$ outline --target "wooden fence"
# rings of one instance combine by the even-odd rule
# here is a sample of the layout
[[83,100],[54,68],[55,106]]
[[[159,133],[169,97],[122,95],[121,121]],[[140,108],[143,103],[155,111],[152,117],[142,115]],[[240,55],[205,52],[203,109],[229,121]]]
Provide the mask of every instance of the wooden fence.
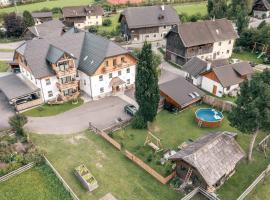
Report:
[[47,156],[43,156],[47,165],[52,169],[55,174],[62,183],[66,190],[70,193],[71,197],[75,200],[79,200],[79,199],[72,189],[70,187],[59,173],[50,162],[46,157]]
[[223,111],[228,111],[228,112],[232,110],[233,107],[235,107],[235,104],[231,102],[222,100],[223,99],[219,99],[215,97],[207,95],[205,95],[202,100],[205,103],[219,109]]
[[111,144],[120,151],[121,151],[121,145],[116,141],[112,138],[106,133],[102,131],[103,132],[97,133],[103,138]]
[[3,182],[11,178],[24,172],[30,169],[34,166],[34,165],[33,161],[32,163],[30,163],[26,165],[25,165],[22,167],[18,168],[18,169],[11,172],[1,177],[0,178],[0,182]]
[[165,184],[170,180],[177,174],[174,172],[168,176],[166,177],[164,177],[157,172],[149,166],[146,164],[140,159],[136,156],[130,152],[126,150],[125,151],[125,156],[127,157],[135,163],[146,171],[150,174],[157,180],[163,184]]
[[241,200],[245,199],[245,198],[256,186],[261,180],[267,176],[270,171],[270,165],[268,165],[266,169],[261,173],[249,187],[237,198],[237,200]]

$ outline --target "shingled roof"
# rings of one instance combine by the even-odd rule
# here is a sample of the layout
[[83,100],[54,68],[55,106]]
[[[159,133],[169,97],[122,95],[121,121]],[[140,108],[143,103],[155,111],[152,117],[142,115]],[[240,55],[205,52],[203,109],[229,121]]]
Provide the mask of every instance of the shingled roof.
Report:
[[182,160],[184,161],[196,169],[201,175],[205,181],[209,186],[212,186],[218,182],[222,177],[230,174],[234,169],[237,163],[245,156],[244,152],[235,140],[233,136],[234,134],[225,131],[223,132],[210,133],[202,136],[195,141],[189,144],[181,150],[174,155],[169,158],[172,160]]
[[101,6],[93,5],[91,6],[78,6],[64,7],[62,10],[63,16],[64,18],[69,17],[75,17],[92,16],[99,16],[104,14],[104,11],[102,7]]
[[25,57],[27,64],[30,68],[35,78],[40,78],[55,75],[48,63],[48,62],[55,62],[64,53],[68,54],[75,58],[76,65],[79,69],[87,74],[92,75],[97,69],[106,57],[129,53],[128,51],[120,46],[109,40],[91,33],[83,32],[74,33],[63,34],[62,36],[46,38],[47,39],[31,40],[24,43],[24,44],[17,48],[15,52],[21,53]]
[[210,20],[195,22],[191,22],[178,25],[178,28],[172,30],[170,30],[178,33],[185,47],[190,47],[222,41],[236,39],[238,36],[235,30],[234,29],[232,22],[226,19],[218,19],[216,20]]
[[193,58],[188,61],[188,62],[183,65],[182,69],[187,72],[192,76],[196,78],[204,72],[208,71],[207,70],[208,61],[210,63],[210,67],[218,67],[226,65],[230,64],[228,63],[230,62],[226,59],[210,60],[206,61],[201,59],[197,57],[193,57]]
[[172,7],[168,5],[164,5],[164,9],[162,9],[162,7],[158,5],[154,6],[136,7],[129,7],[124,10],[121,14],[119,20],[119,22],[124,15],[125,17],[129,28],[135,28],[164,26],[165,25],[175,25],[180,23],[179,17],[175,9]]
[[240,62],[238,63],[226,65],[221,67],[213,68],[213,70],[223,87],[226,87],[238,84],[244,81],[245,79],[240,76],[247,76],[248,80],[250,78],[252,73],[253,73],[253,69],[252,68],[248,62]]
[[33,18],[51,18],[52,16],[52,12],[32,12],[31,14]]

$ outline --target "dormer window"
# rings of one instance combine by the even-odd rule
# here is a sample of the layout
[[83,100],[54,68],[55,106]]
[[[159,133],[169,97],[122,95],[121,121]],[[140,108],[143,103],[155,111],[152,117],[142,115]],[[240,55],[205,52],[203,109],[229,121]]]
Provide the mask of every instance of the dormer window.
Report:
[[58,64],[60,71],[64,71],[68,69],[69,68],[68,63],[69,62],[62,62]]

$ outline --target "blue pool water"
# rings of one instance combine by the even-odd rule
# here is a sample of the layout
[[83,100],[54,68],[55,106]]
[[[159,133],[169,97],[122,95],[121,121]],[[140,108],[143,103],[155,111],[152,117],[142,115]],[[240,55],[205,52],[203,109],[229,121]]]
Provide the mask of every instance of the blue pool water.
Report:
[[223,115],[222,113],[214,109],[210,108],[200,108],[202,109],[198,109],[195,113],[198,119],[203,120],[201,121],[213,122],[217,122],[222,120],[224,116]]

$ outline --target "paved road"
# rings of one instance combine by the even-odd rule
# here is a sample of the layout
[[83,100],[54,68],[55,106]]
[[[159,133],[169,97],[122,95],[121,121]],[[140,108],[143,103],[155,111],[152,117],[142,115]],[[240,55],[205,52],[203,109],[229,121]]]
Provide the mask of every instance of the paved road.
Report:
[[12,61],[13,59],[14,52],[0,52],[0,60],[3,61]]
[[9,118],[10,117],[14,115],[14,112],[12,108],[9,104],[4,94],[0,91],[0,130],[6,129],[9,128],[8,120]]
[[261,19],[251,18],[250,17],[249,28],[257,28],[260,24],[261,22],[265,20],[266,22],[266,23],[270,24],[270,18],[265,19]]
[[17,41],[19,42],[7,43],[0,43],[0,49],[10,49],[14,50],[15,49],[25,42],[26,41]]
[[68,134],[75,133],[83,131],[87,129],[90,121],[94,125],[100,129],[104,129],[110,127],[116,123],[115,120],[119,117],[124,120],[130,119],[130,116],[125,113],[123,109],[127,103],[121,99],[117,97],[108,97],[97,101],[93,101],[85,104],[79,107],[61,114],[55,116],[49,117],[29,117],[28,122],[25,128],[31,132],[42,134]]

